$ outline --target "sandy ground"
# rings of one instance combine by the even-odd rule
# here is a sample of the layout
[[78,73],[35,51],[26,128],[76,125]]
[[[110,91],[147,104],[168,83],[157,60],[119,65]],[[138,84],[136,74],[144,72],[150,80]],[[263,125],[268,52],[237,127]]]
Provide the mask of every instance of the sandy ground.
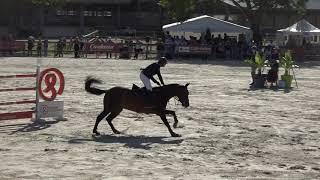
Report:
[[[102,121],[98,129],[105,134],[100,137],[93,138],[91,133],[96,117],[101,110],[103,96],[90,95],[84,91],[84,80],[89,74],[98,77],[105,82],[98,87],[105,89],[115,86],[131,87],[132,83],[139,83],[139,69],[152,62],[150,61],[91,59],[44,59],[42,68],[56,67],[64,73],[66,81],[66,88],[62,98],[65,102],[65,121],[50,119],[45,123],[34,123],[27,119],[0,122],[0,179],[148,179],[152,180],[161,179],[166,180],[175,179],[320,179],[320,93],[319,86],[320,63],[309,63],[301,64],[301,69],[296,71],[299,88],[294,87],[288,94],[282,90],[248,90],[250,68],[240,63],[224,62],[205,63],[200,61],[171,62],[161,71],[166,83],[177,83],[184,84],[190,81],[190,107],[184,108],[172,100],[167,108],[176,110],[180,125],[175,131],[183,136],[179,138],[172,138],[158,116],[139,114],[125,110],[114,121],[115,127],[122,131],[122,135],[114,135],[106,122]],[[34,73],[36,59],[28,58],[1,58],[0,75],[27,73]],[[34,98],[33,92],[0,92],[1,102]],[[25,86],[35,81],[31,80],[11,81],[1,79],[1,89],[16,85]],[[14,106],[0,107],[0,112],[31,109],[29,105]],[[169,116],[171,125],[174,120]]]

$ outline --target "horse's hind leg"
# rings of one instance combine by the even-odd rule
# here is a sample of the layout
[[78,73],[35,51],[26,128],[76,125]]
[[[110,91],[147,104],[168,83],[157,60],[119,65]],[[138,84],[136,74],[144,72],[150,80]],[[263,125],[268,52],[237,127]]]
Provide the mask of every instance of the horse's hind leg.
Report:
[[97,116],[95,124],[93,129],[93,133],[97,135],[101,135],[100,134],[97,130],[98,126],[100,122],[104,117],[108,115],[109,112],[108,112],[104,110],[103,112],[102,112]]
[[121,110],[116,112],[111,112],[107,117],[106,119],[112,130],[115,134],[121,134],[119,133],[121,132],[116,129],[115,128],[112,123],[112,120],[120,114]]

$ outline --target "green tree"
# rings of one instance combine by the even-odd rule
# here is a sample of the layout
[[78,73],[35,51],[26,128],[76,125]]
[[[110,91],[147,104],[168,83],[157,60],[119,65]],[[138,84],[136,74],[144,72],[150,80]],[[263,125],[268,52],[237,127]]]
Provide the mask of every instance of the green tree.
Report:
[[195,3],[198,1],[196,0],[160,0],[160,5],[166,9],[168,13],[171,18],[177,21],[182,22],[191,17],[194,12],[195,8]]
[[[257,41],[261,41],[261,35],[260,28],[263,15],[265,15],[277,9],[284,10],[287,12],[291,11],[302,15],[305,13],[305,5],[308,0],[227,0],[233,3],[241,12],[245,19],[247,19],[253,32],[254,39]],[[208,7],[218,6],[222,6],[226,0],[160,0],[160,4],[168,11],[170,17],[181,22],[192,16],[195,12],[196,7],[203,9],[208,9]],[[225,13],[228,14],[228,12]]]
[[261,36],[260,29],[262,18],[262,16],[267,14],[271,12],[276,9],[285,10],[286,12],[293,11],[303,16],[306,10],[305,5],[308,0],[230,0],[241,12],[243,16],[247,19],[253,32],[254,39],[258,41],[261,41]]
[[31,1],[33,4],[45,6],[57,6],[61,5],[67,1],[65,0],[23,0],[26,1]]

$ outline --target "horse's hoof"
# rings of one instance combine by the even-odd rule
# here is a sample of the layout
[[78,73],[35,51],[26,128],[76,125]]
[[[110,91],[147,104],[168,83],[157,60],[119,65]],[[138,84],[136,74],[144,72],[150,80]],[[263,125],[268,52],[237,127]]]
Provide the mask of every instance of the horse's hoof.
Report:
[[173,128],[177,128],[178,123],[174,123],[173,126]]
[[179,134],[173,134],[170,136],[175,137],[181,137],[181,135]]
[[98,131],[94,131],[93,134],[93,135],[100,136],[101,135]]
[[115,134],[121,134],[121,132],[119,131],[114,131]]

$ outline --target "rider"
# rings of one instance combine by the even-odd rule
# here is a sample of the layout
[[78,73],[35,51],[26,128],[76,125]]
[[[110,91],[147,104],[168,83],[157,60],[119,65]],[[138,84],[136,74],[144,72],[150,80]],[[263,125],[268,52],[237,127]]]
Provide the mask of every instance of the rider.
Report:
[[157,75],[162,85],[164,85],[164,83],[160,72],[160,68],[165,66],[167,64],[167,60],[165,57],[161,57],[158,61],[158,62],[152,64],[143,69],[142,70],[140,74],[140,78],[144,85],[147,91],[147,95],[150,95],[152,91],[152,87],[150,81],[150,79],[155,83],[159,85],[160,87],[160,83],[152,76]]

